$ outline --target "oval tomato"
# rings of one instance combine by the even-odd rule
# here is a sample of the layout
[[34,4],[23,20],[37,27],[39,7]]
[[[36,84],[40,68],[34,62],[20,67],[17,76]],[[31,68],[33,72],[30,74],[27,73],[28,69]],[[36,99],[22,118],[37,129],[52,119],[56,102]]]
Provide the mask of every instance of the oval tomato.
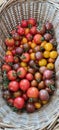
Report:
[[19,88],[19,83],[16,81],[12,81],[10,82],[8,87],[10,91],[16,92]]
[[24,78],[26,76],[26,72],[25,68],[21,67],[19,69],[18,67],[17,74],[19,78]]
[[14,107],[19,108],[17,109],[22,109],[24,106],[25,102],[23,98],[22,97],[18,97],[14,99]]
[[24,79],[20,81],[19,84],[20,89],[24,91],[27,91],[30,86],[30,82],[26,79]]
[[30,98],[38,98],[39,94],[39,92],[37,88],[35,87],[30,87],[27,92],[27,96]]
[[8,79],[11,80],[15,80],[17,78],[16,71],[14,70],[10,70],[7,75]]

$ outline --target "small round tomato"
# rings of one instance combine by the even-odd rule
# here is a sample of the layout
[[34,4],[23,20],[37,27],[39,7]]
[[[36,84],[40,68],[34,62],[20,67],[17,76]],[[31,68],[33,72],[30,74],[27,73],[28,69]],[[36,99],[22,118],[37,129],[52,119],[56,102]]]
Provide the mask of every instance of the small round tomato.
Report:
[[30,33],[33,35],[35,35],[37,33],[36,26],[34,26],[30,29]]
[[15,38],[13,39],[17,41],[20,40],[20,37],[18,33],[16,32],[15,31],[12,35],[13,38]]
[[22,95],[25,101],[29,98],[27,96],[25,92],[23,95]]
[[36,44],[41,44],[42,40],[42,36],[40,34],[36,34],[34,37],[34,39],[33,39]]
[[34,18],[30,18],[28,21],[28,25],[35,26],[36,24],[36,20]]
[[5,43],[7,46],[13,46],[15,43],[14,39],[12,38],[6,38]]
[[27,91],[27,96],[30,98],[38,98],[39,94],[39,92],[37,88],[35,87],[30,87]]
[[31,41],[33,37],[31,33],[28,33],[26,36],[27,40],[30,41]]
[[43,101],[48,101],[49,99],[49,94],[47,90],[43,89],[39,91],[39,98]]
[[27,43],[27,38],[24,37],[21,42],[23,44]]
[[30,56],[31,60],[35,60],[35,53],[31,53]]
[[14,57],[12,55],[8,55],[6,56],[5,57],[5,62],[9,63],[14,61]]
[[27,91],[30,86],[30,82],[26,79],[24,79],[20,81],[19,84],[20,89],[24,91]]
[[23,28],[21,26],[19,29],[18,27],[17,33],[20,35],[24,35],[25,32]]
[[29,81],[33,80],[33,75],[31,73],[27,73],[26,77]]
[[7,65],[9,64],[4,64],[2,67],[2,71],[6,71],[7,72],[11,70],[11,66]]
[[7,102],[9,105],[13,105],[13,101],[14,102],[12,98],[11,98],[7,100]]
[[14,56],[14,63],[18,63],[19,62],[19,58],[16,56]]
[[19,88],[19,83],[16,81],[12,81],[10,82],[8,87],[10,91],[16,92]]
[[33,113],[35,111],[35,107],[34,104],[30,103],[27,103],[26,108],[27,112],[29,113]]
[[16,71],[14,70],[10,70],[7,75],[8,79],[11,80],[15,80],[17,78]]
[[21,25],[22,27],[26,28],[28,25],[28,21],[26,20],[22,20]]
[[18,67],[17,74],[19,78],[24,78],[26,76],[26,72],[25,68],[21,67],[19,69]]
[[22,109],[23,108],[25,103],[24,98],[20,97],[18,97],[14,99],[14,107],[19,108],[17,109]]
[[30,55],[27,53],[23,53],[21,57],[21,60],[24,62],[29,62],[30,58]]

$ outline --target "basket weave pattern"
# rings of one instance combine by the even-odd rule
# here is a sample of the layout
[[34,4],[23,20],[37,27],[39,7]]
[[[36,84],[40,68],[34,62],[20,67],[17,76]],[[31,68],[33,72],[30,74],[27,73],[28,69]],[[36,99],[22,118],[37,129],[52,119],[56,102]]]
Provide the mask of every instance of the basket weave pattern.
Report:
[[[3,57],[5,53],[5,49],[4,40],[8,35],[9,37],[9,32],[16,27],[16,25],[20,23],[22,19],[27,19],[31,17],[37,18],[35,19],[38,21],[42,21],[42,24],[46,21],[48,20],[53,23],[53,24],[55,31],[55,32],[57,43],[58,44],[59,42],[59,9],[52,3],[48,1],[38,0],[12,0],[11,2],[9,1],[8,3],[0,13],[0,66],[2,61],[3,63]],[[52,129],[51,125],[56,123],[55,122],[58,117],[59,113],[58,114],[59,108],[59,87],[58,89],[59,83],[59,65],[59,56],[58,57],[55,64],[56,74],[56,84],[57,88],[50,102],[42,108],[40,109],[41,110],[32,114],[22,113],[21,115],[20,113],[18,114],[14,112],[7,106],[5,102],[2,98],[1,90],[0,93],[0,125],[1,127],[3,123],[3,126],[10,127],[19,128],[19,130],[43,130],[45,127],[45,130],[50,128]],[[59,55],[59,44],[57,45],[57,50]],[[0,82],[2,78],[2,76],[1,75],[0,78]],[[1,72],[1,68],[0,70]]]

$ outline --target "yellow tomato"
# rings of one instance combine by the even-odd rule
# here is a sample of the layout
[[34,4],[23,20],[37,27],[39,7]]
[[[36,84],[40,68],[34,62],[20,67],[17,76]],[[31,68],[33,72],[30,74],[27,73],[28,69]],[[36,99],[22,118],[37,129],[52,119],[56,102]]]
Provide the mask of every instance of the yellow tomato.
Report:
[[32,44],[30,45],[32,49],[36,47],[36,43],[32,42],[34,43],[30,43]]
[[53,49],[53,45],[50,43],[46,43],[44,46],[45,50],[47,51],[51,51]]
[[27,39],[24,37],[21,42],[23,44],[27,43]]
[[52,63],[48,63],[47,66],[47,68],[51,70],[54,69],[54,64]]
[[49,58],[50,54],[50,52],[48,51],[44,51],[43,55],[45,59],[46,58]]
[[30,47],[32,43],[32,42],[30,40],[28,43]]
[[42,101],[43,106],[44,105],[48,103],[48,101]]
[[30,29],[29,28],[25,28],[25,35],[27,35],[29,33]]
[[6,53],[6,55],[12,55],[12,52],[8,50]]
[[45,48],[44,47],[47,42],[45,41],[44,40],[41,44],[41,47]]
[[37,102],[34,104],[34,105],[36,109],[40,109],[41,107],[41,103]]
[[57,51],[51,51],[50,54],[50,58],[54,58],[53,59],[57,58],[58,54],[57,55]]
[[31,60],[35,60],[35,53],[31,53],[30,56]]
[[39,61],[39,66],[46,66],[47,64],[47,60],[46,59],[42,59],[40,60]]
[[24,67],[26,71],[28,71],[28,67]]
[[22,62],[19,64],[23,67],[26,67],[28,65],[24,62]]

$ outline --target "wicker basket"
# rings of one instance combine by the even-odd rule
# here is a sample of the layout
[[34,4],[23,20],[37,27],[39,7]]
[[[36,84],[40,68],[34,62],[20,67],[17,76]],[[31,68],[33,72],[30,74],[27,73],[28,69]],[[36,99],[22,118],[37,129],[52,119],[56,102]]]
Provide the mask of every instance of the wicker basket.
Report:
[[[9,34],[10,31],[15,28],[16,25],[20,23],[22,19],[28,19],[29,17],[33,17],[37,19],[37,21],[42,21],[42,23],[43,23],[48,20],[52,22],[54,26],[57,42],[57,44],[58,44],[59,42],[59,7],[56,6],[58,5],[54,3],[48,0],[49,1],[37,0],[9,0],[9,2],[8,2],[4,5],[3,6],[0,12],[0,66],[3,59],[3,57],[5,53],[5,49],[4,40]],[[52,130],[53,126],[54,126],[59,115],[59,82],[59,63],[59,57],[58,57],[55,63],[56,75],[56,83],[57,89],[52,97],[51,101],[37,112],[36,112],[32,114],[22,113],[24,114],[18,114],[14,112],[7,106],[5,102],[2,98],[1,94],[1,90],[0,93],[0,127],[7,127],[11,128],[11,130],[19,129],[20,130],[48,130],[48,129]],[[59,54],[59,45],[58,45],[57,45],[57,50]],[[0,76],[0,81],[2,80],[2,76]],[[1,72],[1,68],[0,70]]]

